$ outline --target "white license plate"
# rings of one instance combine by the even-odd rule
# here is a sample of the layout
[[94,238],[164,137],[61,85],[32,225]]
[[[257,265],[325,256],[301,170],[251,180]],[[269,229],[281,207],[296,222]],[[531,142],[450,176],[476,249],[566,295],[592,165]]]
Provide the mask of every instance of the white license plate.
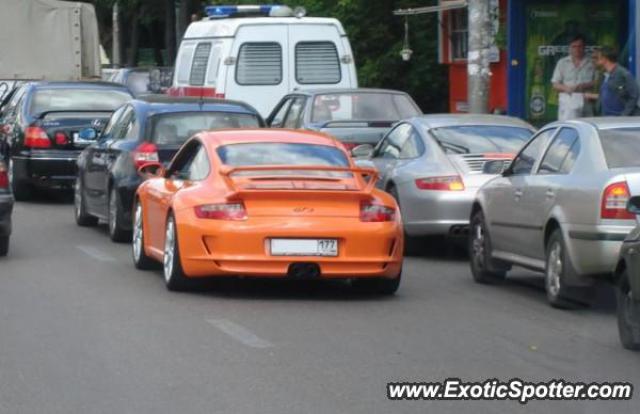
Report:
[[85,144],[93,142],[94,141],[86,140],[82,140],[84,139],[80,138],[79,133],[75,132],[77,133],[73,133],[73,142],[77,144]]
[[338,241],[335,239],[271,239],[270,244],[271,255],[276,256],[338,256]]

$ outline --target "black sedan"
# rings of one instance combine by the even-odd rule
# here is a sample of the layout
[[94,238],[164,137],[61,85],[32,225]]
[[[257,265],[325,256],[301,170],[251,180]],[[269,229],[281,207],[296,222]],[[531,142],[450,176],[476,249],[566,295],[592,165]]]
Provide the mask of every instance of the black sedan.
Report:
[[411,118],[423,114],[418,106],[408,94],[400,91],[381,89],[358,88],[354,89],[324,89],[297,91],[287,95],[278,103],[267,119],[267,123],[271,128],[309,129],[327,133],[337,138],[350,150],[361,144],[370,144],[374,146],[388,131],[393,124],[403,119]]
[[[640,351],[640,226],[636,226],[627,237],[622,246],[614,277],[616,287],[617,305],[617,316],[620,340],[624,348]],[[633,196],[628,203],[628,211],[640,216],[640,196]]]
[[6,114],[3,121],[8,145],[9,173],[14,195],[17,200],[29,199],[37,187],[64,188],[71,188],[75,181],[76,171],[76,161],[79,154],[90,142],[83,140],[79,135],[80,130],[92,126],[99,128],[105,124],[113,111],[132,98],[127,88],[121,85],[99,82],[33,82],[24,86],[20,91],[21,97],[11,112]]
[[[107,221],[111,240],[118,242],[130,240],[132,226],[131,213],[134,195],[142,179],[138,172],[139,168],[150,162],[168,163],[185,141],[199,131],[226,128],[255,128],[265,126],[263,121],[255,109],[244,103],[226,100],[170,97],[161,95],[154,96],[150,95],[132,101],[116,110],[101,135],[80,154],[78,161],[78,175],[75,187],[74,205],[76,221],[79,226],[95,226],[99,219]],[[94,139],[95,132],[89,129],[80,133],[85,139]]]
[[9,248],[9,240],[12,228],[11,216],[13,208],[14,201],[10,191],[8,172],[6,166],[2,160],[0,160],[0,256],[6,256]]

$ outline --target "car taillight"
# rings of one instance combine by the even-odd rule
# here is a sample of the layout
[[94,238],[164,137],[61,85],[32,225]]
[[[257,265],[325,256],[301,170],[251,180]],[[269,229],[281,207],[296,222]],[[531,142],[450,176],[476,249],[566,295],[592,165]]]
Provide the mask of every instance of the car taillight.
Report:
[[612,219],[635,220],[636,216],[626,210],[627,204],[630,197],[630,193],[626,181],[613,183],[606,187],[602,195],[601,208],[601,218],[606,219]]
[[432,177],[416,179],[415,182],[418,189],[425,190],[454,191],[463,191],[465,188],[464,184],[460,176],[443,176],[441,177]]
[[54,134],[54,138],[56,145],[61,146],[65,146],[69,144],[70,142],[68,136],[63,132],[57,132]]
[[24,146],[31,148],[51,148],[51,142],[45,130],[39,127],[28,127],[25,129],[25,133]]
[[7,168],[6,168],[5,164],[0,161],[0,189],[8,189],[9,185],[9,181]]
[[247,219],[247,213],[243,203],[236,202],[234,203],[212,204],[198,206],[194,208],[197,217],[203,219],[225,220],[238,221]]
[[214,98],[225,99],[225,93],[218,93],[215,88],[207,87],[185,86],[187,87],[172,87],[167,90],[167,94],[170,96],[179,97],[197,97],[206,98],[204,97]]
[[362,202],[360,206],[360,221],[365,222],[386,222],[395,220],[395,209],[379,204],[368,202]]
[[144,142],[135,149],[132,154],[134,162],[137,169],[144,165],[150,162],[159,162],[159,158],[157,146],[155,144],[148,142]]

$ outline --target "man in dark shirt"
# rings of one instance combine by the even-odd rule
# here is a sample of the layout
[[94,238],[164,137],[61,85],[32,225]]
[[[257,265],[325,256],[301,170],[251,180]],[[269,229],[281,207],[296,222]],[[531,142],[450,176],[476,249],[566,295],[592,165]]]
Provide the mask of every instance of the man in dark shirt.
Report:
[[627,116],[640,115],[640,108],[638,108],[638,100],[640,97],[640,90],[635,80],[629,71],[617,63],[618,55],[616,50],[608,46],[604,46],[598,51],[597,58],[597,65],[605,71],[604,80],[601,85],[599,97],[602,116]]

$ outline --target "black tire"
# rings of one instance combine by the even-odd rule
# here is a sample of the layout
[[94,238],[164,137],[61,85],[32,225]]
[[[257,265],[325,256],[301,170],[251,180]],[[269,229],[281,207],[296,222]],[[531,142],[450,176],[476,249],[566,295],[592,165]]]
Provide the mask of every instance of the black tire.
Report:
[[16,201],[27,201],[31,199],[33,194],[33,189],[31,185],[27,183],[25,183],[16,176],[15,163],[9,158],[9,166],[11,177],[11,185],[14,197]]
[[620,339],[622,346],[627,349],[636,351],[640,350],[640,301],[636,298],[634,298],[631,289],[626,269],[620,276],[619,280],[616,287],[617,307],[617,320]]
[[400,201],[398,192],[396,187],[393,184],[388,187],[387,193],[391,195],[396,201],[399,207],[400,205]]
[[588,305],[594,293],[594,289],[592,286],[586,287],[571,286],[567,281],[577,278],[569,256],[568,256],[564,240],[561,229],[558,228],[553,231],[547,242],[545,260],[545,289],[548,301],[551,306],[562,309],[574,309],[581,306]]
[[98,225],[98,218],[90,215],[87,213],[85,201],[83,188],[81,179],[77,176],[76,181],[74,188],[74,212],[75,220],[78,226],[87,227],[92,227]]
[[167,289],[171,291],[183,291],[189,288],[190,282],[186,277],[182,268],[180,257],[180,252],[176,224],[174,216],[170,213],[167,220],[165,235],[165,245],[163,263],[163,273]]
[[384,278],[362,279],[357,279],[353,281],[353,286],[355,290],[361,293],[389,296],[394,295],[397,291],[401,283],[402,271],[398,276],[392,279]]
[[142,206],[139,201],[136,201],[134,208],[133,229],[132,252],[133,261],[136,268],[142,270],[149,270],[159,268],[159,263],[155,261],[145,253],[144,246],[144,227],[142,211]]
[[123,215],[121,202],[115,187],[110,190],[110,194],[108,208],[108,225],[109,235],[112,241],[118,243],[131,242],[132,238],[132,232],[124,228],[123,227]]
[[504,281],[506,274],[506,270],[499,267],[492,257],[492,249],[490,236],[486,226],[483,211],[477,211],[471,218],[469,234],[469,246],[470,264],[472,276],[475,282],[483,284],[491,284]]
[[7,255],[9,250],[9,243],[10,237],[8,236],[0,236],[0,257],[3,257]]

